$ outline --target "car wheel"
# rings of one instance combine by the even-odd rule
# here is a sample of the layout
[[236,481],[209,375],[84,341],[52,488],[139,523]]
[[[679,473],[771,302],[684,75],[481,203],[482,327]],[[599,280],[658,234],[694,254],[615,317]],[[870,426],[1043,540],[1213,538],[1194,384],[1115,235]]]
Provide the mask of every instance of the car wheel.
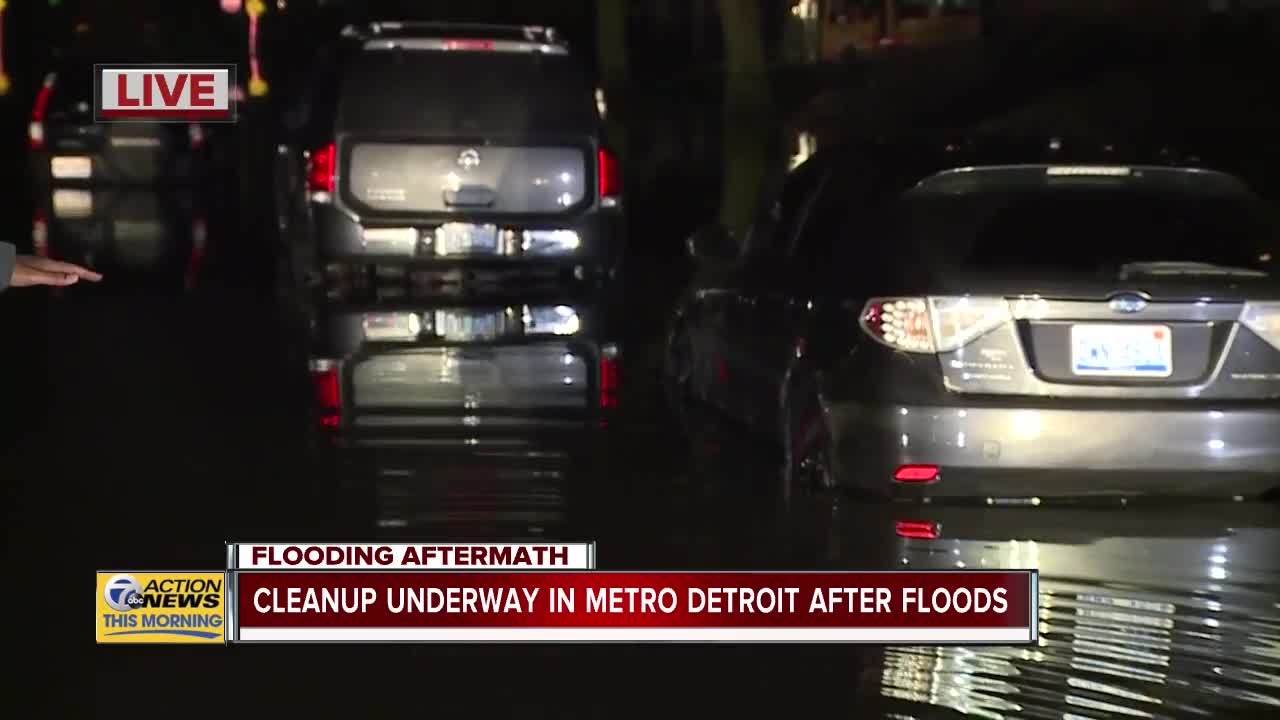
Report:
[[789,502],[834,489],[836,485],[831,456],[830,437],[816,392],[806,389],[806,385],[796,384],[789,393],[784,414],[783,443],[784,452],[781,491],[783,500]]

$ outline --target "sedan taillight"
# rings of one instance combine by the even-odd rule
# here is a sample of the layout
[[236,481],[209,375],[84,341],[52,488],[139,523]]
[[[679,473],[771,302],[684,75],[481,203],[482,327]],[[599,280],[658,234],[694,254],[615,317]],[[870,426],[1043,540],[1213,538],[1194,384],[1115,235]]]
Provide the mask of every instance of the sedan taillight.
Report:
[[875,339],[888,346],[901,351],[928,354],[954,351],[999,326],[1012,318],[1008,303],[1003,297],[908,297],[874,298],[865,305],[860,321],[862,328]]
[[893,348],[909,352],[936,353],[931,331],[927,302],[924,298],[877,298],[868,302],[862,314],[861,323],[864,330],[875,339]]
[[1280,349],[1280,302],[1249,302],[1245,306],[1241,316],[1241,322],[1252,331],[1275,348]]

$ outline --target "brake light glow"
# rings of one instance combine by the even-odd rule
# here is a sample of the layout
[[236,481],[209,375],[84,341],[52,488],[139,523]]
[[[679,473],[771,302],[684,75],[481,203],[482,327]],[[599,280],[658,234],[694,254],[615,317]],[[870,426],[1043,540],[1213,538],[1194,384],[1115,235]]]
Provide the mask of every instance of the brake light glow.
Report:
[[600,397],[600,408],[605,409],[616,409],[619,405],[618,393],[620,381],[619,374],[619,349],[617,345],[611,344],[605,344],[601,350],[599,389]]
[[955,351],[1013,318],[1008,302],[1003,297],[916,297],[872,298],[864,308],[860,322],[864,330],[875,339],[897,350],[929,354]]
[[311,361],[311,374],[319,421],[322,426],[331,428],[339,426],[341,421],[341,396],[339,374],[339,364],[331,360],[316,359]]
[[936,522],[916,520],[900,520],[895,523],[896,535],[903,538],[924,539],[936,539],[940,537],[940,525]]
[[1241,322],[1252,331],[1275,348],[1280,349],[1280,302],[1248,302],[1241,314]]
[[56,74],[50,73],[46,77],[38,94],[34,105],[28,131],[29,139],[29,144],[32,149],[39,149],[43,147],[45,142],[44,131],[44,122],[56,79]]
[[913,464],[900,466],[895,472],[894,479],[899,482],[931,482],[937,480],[939,476],[939,468],[935,465],[924,465]]
[[598,189],[600,198],[615,197],[621,194],[622,188],[621,168],[618,159],[609,150],[602,148],[598,150]]
[[450,39],[445,41],[445,49],[450,50],[491,50],[496,46],[492,40],[472,39]]
[[316,192],[333,193],[335,186],[335,172],[336,150],[334,143],[329,144],[312,150],[308,158],[307,185],[309,191]]

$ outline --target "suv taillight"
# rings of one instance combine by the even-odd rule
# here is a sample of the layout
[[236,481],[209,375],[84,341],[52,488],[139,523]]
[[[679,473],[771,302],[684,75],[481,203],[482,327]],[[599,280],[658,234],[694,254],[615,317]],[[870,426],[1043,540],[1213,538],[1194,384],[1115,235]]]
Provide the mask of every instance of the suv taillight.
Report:
[[50,73],[46,77],[38,94],[34,105],[28,131],[29,145],[32,149],[39,149],[43,147],[45,142],[44,131],[44,122],[56,79],[56,74]]
[[619,371],[619,358],[620,352],[617,345],[611,343],[602,346],[600,364],[599,390],[600,408],[605,409],[616,409],[619,405],[619,399],[618,394],[620,382]]
[[897,350],[928,354],[954,351],[1013,318],[1008,303],[1003,297],[961,297],[910,297],[872,298],[865,306],[860,319],[861,327],[874,339]]
[[622,192],[622,180],[620,164],[616,156],[606,149],[601,148],[598,152],[598,182],[599,196],[602,198],[619,196]]
[[335,144],[331,143],[312,150],[309,155],[307,170],[307,187],[310,192],[333,192],[335,185],[335,169],[336,151]]
[[340,425],[342,408],[340,381],[340,364],[334,360],[313,359],[310,364],[311,375],[319,422],[324,427],[335,428]]

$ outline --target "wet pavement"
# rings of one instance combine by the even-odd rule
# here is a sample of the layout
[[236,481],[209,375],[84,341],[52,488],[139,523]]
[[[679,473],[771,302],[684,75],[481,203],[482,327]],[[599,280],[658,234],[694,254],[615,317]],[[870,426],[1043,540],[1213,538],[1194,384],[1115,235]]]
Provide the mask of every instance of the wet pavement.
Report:
[[[310,386],[285,338],[289,315],[274,291],[266,222],[247,224],[234,206],[136,192],[91,200],[33,212],[36,247],[98,265],[109,277],[101,286],[6,294],[4,298],[6,409],[5,477],[9,639],[21,666],[11,679],[53,715],[98,709],[108,697],[145,714],[226,714],[216,692],[249,715],[353,712],[473,710],[489,704],[548,716],[629,714],[670,708],[925,718],[962,713],[984,717],[1140,718],[1274,716],[1280,709],[1280,510],[1271,505],[998,508],[862,504],[846,498],[813,498],[787,505],[771,498],[773,460],[711,420],[699,421],[687,441],[677,434],[657,398],[653,322],[636,320],[623,334],[637,361],[625,366],[621,415],[603,432],[561,435],[554,443],[510,433],[505,444],[344,453],[316,446],[306,406]],[[241,647],[217,650],[95,647],[89,643],[90,579],[97,568],[215,568],[222,564],[222,542],[231,540],[552,538],[598,540],[605,568],[1036,568],[1041,571],[1042,639],[1034,648],[708,647]]]

